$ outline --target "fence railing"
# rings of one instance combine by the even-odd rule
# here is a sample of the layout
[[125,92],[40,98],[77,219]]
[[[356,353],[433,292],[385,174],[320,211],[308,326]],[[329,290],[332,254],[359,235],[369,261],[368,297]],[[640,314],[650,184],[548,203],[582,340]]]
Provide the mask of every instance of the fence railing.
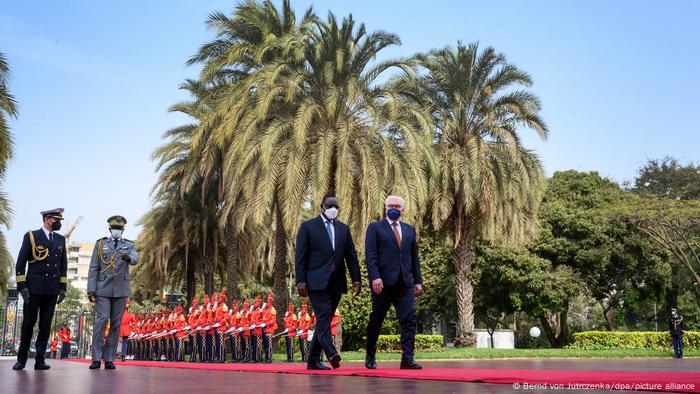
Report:
[[[71,331],[71,349],[68,357],[83,358],[90,353],[90,344],[92,336],[92,322],[93,316],[92,312],[86,309],[74,310],[56,309],[52,322],[47,352],[50,352],[50,342],[64,323]],[[23,314],[22,302],[16,289],[9,289],[5,305],[0,311],[0,356],[16,356],[19,347]],[[34,343],[38,329],[38,324],[34,329],[34,333],[30,350],[30,357],[35,355]],[[61,344],[60,340],[58,346],[60,351]]]

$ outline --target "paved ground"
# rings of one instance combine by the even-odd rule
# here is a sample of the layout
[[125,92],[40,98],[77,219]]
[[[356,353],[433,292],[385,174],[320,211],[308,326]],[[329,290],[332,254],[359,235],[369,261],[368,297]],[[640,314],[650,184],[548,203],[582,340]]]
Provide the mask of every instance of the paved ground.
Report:
[[[88,370],[87,364],[54,360],[48,361],[52,368],[48,371],[33,371],[33,359],[27,364],[28,368],[20,372],[12,371],[13,360],[0,360],[0,383],[3,393],[43,394],[68,392],[77,394],[88,393],[118,393],[122,394],[151,393],[219,393],[238,392],[254,394],[269,393],[339,393],[343,392],[362,393],[511,393],[516,392],[547,393],[570,390],[526,389],[522,385],[518,391],[508,384],[494,384],[407,380],[343,376],[321,376],[257,373],[247,373],[120,366],[116,371],[99,370],[95,371]],[[503,368],[514,369],[575,369],[637,371],[700,371],[700,359],[627,359],[621,360],[599,359],[548,359],[544,360],[486,360],[438,362],[422,362],[425,367]],[[397,367],[396,363],[380,361],[380,367]],[[584,390],[588,393],[596,393],[605,391]],[[345,363],[355,365],[359,363]]]

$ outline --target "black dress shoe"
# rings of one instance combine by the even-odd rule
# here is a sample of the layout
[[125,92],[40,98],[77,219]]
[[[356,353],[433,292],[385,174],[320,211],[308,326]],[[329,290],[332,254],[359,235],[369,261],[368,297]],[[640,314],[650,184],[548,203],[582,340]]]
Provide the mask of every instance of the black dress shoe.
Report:
[[365,363],[365,367],[368,369],[376,369],[377,367],[376,361],[375,357],[366,357]]
[[89,369],[93,370],[96,369],[100,369],[100,361],[94,361],[90,364]]
[[116,369],[116,367],[112,361],[106,361],[105,364],[105,369],[112,370]]
[[25,368],[25,362],[16,362],[13,366],[13,370],[17,371],[22,370]]
[[50,366],[43,361],[37,361],[34,366],[34,369],[37,370],[46,370],[50,369]]
[[319,361],[315,363],[308,363],[307,366],[307,370],[331,370],[331,368],[323,364],[323,363]]
[[337,354],[331,357],[330,357],[329,361],[334,370],[340,367],[340,363],[341,359],[340,355]]
[[415,370],[422,369],[422,366],[413,360],[403,361],[403,359],[400,365],[400,369],[411,369]]

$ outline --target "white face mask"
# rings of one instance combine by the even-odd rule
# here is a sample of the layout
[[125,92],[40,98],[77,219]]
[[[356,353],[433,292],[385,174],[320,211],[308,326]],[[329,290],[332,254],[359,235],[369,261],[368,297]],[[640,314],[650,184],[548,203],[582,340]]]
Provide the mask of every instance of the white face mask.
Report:
[[337,217],[338,211],[338,209],[336,208],[329,208],[324,211],[325,216],[329,219],[332,220],[333,220]]
[[116,239],[120,239],[123,233],[123,230],[121,229],[110,229],[110,233],[113,238]]

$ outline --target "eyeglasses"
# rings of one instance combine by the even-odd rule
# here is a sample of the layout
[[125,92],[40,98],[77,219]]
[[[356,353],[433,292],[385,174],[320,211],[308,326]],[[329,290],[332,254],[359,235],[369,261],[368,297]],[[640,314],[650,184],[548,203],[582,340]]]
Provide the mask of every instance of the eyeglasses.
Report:
[[395,208],[400,209],[403,207],[399,204],[390,204],[386,206],[388,207],[386,208]]
[[334,204],[330,204],[332,205],[324,205],[324,208],[327,209],[334,208],[339,209],[339,206]]

